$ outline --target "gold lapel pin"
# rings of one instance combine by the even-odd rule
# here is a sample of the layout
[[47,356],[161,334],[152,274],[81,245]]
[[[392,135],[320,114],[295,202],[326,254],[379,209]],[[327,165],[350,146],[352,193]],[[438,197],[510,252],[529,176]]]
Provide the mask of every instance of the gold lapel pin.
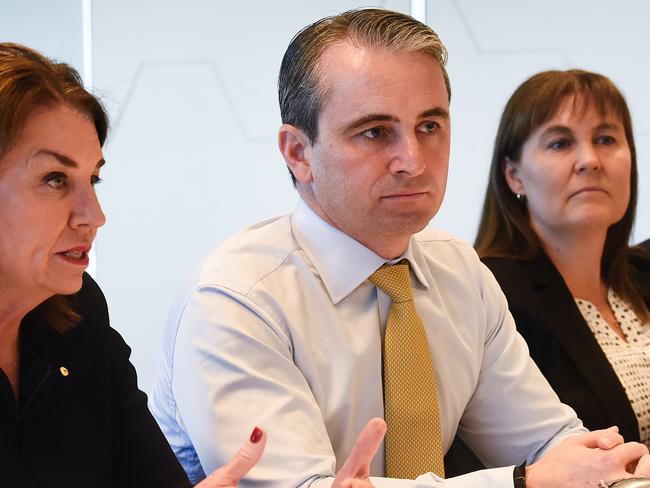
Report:
[[67,368],[63,366],[60,367],[60,372],[62,376],[67,377],[69,374],[69,372]]

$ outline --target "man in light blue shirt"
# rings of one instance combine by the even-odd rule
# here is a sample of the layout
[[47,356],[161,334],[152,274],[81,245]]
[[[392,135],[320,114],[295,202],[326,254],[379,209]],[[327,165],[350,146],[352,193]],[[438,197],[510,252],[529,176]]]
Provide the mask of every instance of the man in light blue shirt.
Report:
[[267,427],[269,441],[263,458],[241,487],[330,487],[337,468],[350,453],[356,435],[371,417],[383,417],[382,337],[391,303],[388,296],[367,279],[380,265],[408,260],[415,304],[424,326],[436,375],[442,445],[447,450],[457,431],[490,469],[447,480],[426,472],[414,480],[384,478],[384,456],[380,449],[369,470],[376,488],[465,487],[513,487],[513,465],[530,462],[526,477],[529,488],[595,486],[602,480],[631,477],[625,467],[638,464],[638,473],[648,472],[647,447],[622,441],[614,430],[587,433],[571,409],[560,402],[528,356],[498,285],[468,244],[426,226],[439,209],[445,192],[450,147],[449,82],[445,70],[446,50],[432,29],[402,14],[368,8],[317,21],[299,33],[288,48],[281,66],[279,88],[283,124],[279,132],[279,145],[301,199],[294,213],[255,224],[230,239],[208,257],[190,290],[172,314],[162,365],[154,387],[151,408],[193,481],[224,461],[241,436],[242,425],[257,424]]

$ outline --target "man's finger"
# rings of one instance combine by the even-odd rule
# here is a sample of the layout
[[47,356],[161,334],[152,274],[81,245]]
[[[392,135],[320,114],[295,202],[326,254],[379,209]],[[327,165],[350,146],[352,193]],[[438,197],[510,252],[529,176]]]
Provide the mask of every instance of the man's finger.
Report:
[[648,448],[643,444],[636,442],[629,442],[618,446],[611,450],[611,452],[616,454],[617,458],[624,468],[630,465],[636,466],[640,459],[648,454]]
[[611,429],[605,430],[603,434],[597,438],[597,447],[604,450],[609,450],[619,445],[624,443],[624,437],[619,433],[617,427],[616,430]]
[[336,479],[340,482],[349,478],[367,478],[369,475],[369,467],[370,463],[382,441],[386,431],[386,424],[384,420],[380,418],[372,418],[366,425],[357,438],[355,445],[350,455],[341,469],[337,474]]
[[264,430],[256,426],[249,439],[246,443],[234,456],[227,464],[216,470],[213,473],[197,486],[197,488],[208,488],[235,487],[241,478],[245,476],[257,463],[262,455],[266,442],[266,434]]
[[618,435],[618,426],[613,426],[606,429],[596,430],[570,438],[569,442],[573,444],[579,444],[589,448],[596,448],[600,447],[606,449],[610,449],[615,446],[605,447],[599,446],[599,440],[604,439],[603,445],[607,445],[607,442],[612,440],[612,436]]
[[633,474],[637,477],[650,477],[650,454],[646,454],[640,458]]

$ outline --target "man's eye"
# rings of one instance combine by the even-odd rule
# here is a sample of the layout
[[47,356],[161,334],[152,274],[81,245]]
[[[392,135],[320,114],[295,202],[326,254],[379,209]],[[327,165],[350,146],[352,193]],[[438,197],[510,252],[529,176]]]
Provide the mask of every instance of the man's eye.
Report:
[[45,181],[51,188],[58,189],[64,187],[67,183],[66,176],[62,173],[58,172],[54,172],[49,174],[45,177]]
[[440,127],[440,126],[441,125],[436,122],[430,121],[432,122],[426,122],[420,125],[420,131],[427,134],[432,134],[437,131]]
[[102,182],[103,181],[102,178],[97,175],[93,175],[92,177],[91,175],[91,184],[94,186]]
[[371,128],[366,130],[362,132],[362,135],[367,138],[372,139],[376,139],[381,137],[385,135],[385,131],[383,128],[379,127],[373,127]]

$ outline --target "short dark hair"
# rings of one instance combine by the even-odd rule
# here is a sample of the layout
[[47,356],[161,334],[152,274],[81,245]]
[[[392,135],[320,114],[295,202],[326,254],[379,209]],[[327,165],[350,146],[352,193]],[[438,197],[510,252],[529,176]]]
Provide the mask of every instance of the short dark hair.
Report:
[[[293,125],[304,132],[312,145],[318,138],[318,117],[327,95],[327,88],[324,84],[319,72],[319,63],[324,51],[332,45],[345,40],[362,47],[384,48],[400,52],[424,52],[430,54],[439,64],[442,70],[449,98],[452,94],[445,66],[447,59],[447,52],[438,35],[428,26],[405,14],[376,8],[352,9],[338,15],[321,19],[302,29],[291,41],[285,53],[281,64],[278,85],[279,100],[282,122]],[[295,177],[291,174],[292,179],[295,185]]]
[[519,202],[509,187],[505,178],[506,159],[518,164],[521,157],[522,147],[534,130],[552,118],[567,99],[573,98],[573,109],[582,112],[593,106],[601,115],[614,114],[620,118],[631,155],[630,198],[624,217],[608,229],[601,263],[603,278],[620,296],[630,302],[638,315],[644,318],[648,316],[647,307],[632,280],[629,270],[629,240],[635,217],[637,198],[637,159],[630,112],[624,96],[610,79],[600,74],[574,69],[565,71],[547,71],[536,74],[519,86],[507,103],[501,118],[495,141],[487,187],[475,247],[480,257],[506,257],[522,259],[529,259],[539,254],[541,250],[540,242],[530,223],[527,207]]
[[[85,89],[79,73],[69,65],[51,60],[32,49],[15,43],[0,43],[0,161],[19,139],[26,122],[36,109],[60,105],[70,107],[92,120],[96,129],[100,145],[105,143],[109,126],[108,116],[100,101]],[[63,332],[74,326],[80,319],[79,315],[64,296],[56,295],[41,303],[34,311],[41,314],[53,329]]]

